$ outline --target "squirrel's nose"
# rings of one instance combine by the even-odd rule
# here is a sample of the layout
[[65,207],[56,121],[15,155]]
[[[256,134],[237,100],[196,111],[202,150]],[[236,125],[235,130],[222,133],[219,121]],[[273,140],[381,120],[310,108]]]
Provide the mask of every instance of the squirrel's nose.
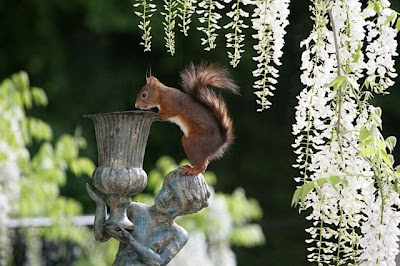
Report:
[[136,102],[135,104],[135,108],[138,108],[138,106]]

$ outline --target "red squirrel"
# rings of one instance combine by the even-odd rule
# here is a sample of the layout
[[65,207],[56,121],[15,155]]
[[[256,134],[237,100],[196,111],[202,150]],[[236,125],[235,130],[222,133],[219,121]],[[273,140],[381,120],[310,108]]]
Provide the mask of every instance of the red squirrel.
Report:
[[139,93],[136,100],[135,107],[141,109],[149,109],[157,107],[159,116],[163,119],[177,124],[181,129],[184,134],[182,138],[182,144],[185,152],[193,167],[186,165],[181,173],[187,175],[203,173],[211,160],[221,158],[228,147],[232,142],[234,138],[232,120],[228,113],[227,106],[223,98],[208,87],[209,86],[220,88],[224,88],[235,94],[239,94],[239,88],[230,77],[228,71],[224,68],[214,64],[203,64],[195,66],[192,62],[181,73],[181,85],[184,92],[174,88],[166,86],[153,76],[146,78],[146,84]]

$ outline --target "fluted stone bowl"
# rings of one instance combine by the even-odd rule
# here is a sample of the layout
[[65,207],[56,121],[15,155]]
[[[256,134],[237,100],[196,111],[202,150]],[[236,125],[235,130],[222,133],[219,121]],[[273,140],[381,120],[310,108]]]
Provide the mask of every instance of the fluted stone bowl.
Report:
[[133,225],[126,216],[126,209],[131,201],[131,197],[143,191],[147,184],[147,173],[142,169],[145,150],[150,129],[152,122],[161,120],[159,116],[153,112],[141,111],[129,111],[125,112],[118,112],[86,115],[87,118],[91,118],[94,123],[98,153],[98,165],[93,174],[93,183],[96,189],[107,195],[107,203],[110,207],[110,215],[104,226],[111,226],[118,224],[126,229],[133,229]]

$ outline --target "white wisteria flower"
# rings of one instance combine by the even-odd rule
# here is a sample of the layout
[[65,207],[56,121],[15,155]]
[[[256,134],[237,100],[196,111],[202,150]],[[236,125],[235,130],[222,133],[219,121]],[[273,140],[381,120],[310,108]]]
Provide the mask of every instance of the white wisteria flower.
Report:
[[[244,49],[244,44],[243,44],[245,36],[243,33],[243,29],[249,28],[247,27],[249,26],[245,24],[243,18],[249,17],[249,13],[245,11],[241,8],[241,5],[246,5],[251,2],[248,0],[235,0],[232,5],[232,10],[225,14],[231,19],[232,19],[229,23],[224,26],[225,29],[229,29],[233,31],[231,31],[225,35],[227,41],[225,46],[229,49],[227,52],[230,59],[231,59],[230,64],[235,68],[239,63],[241,58],[241,54],[246,51]],[[228,0],[227,3],[231,3],[231,0]],[[233,49],[233,52],[229,51],[230,49]]]
[[[394,65],[395,65],[394,57],[398,55],[397,50],[397,39],[396,41],[397,30],[390,25],[390,21],[397,17],[397,14],[394,10],[390,9],[390,1],[376,1],[371,3],[364,11],[364,16],[371,19],[367,21],[367,31],[368,29],[367,39],[368,43],[366,47],[366,54],[368,67],[367,72],[369,76],[367,85],[376,93],[385,93],[387,88],[394,84],[393,80],[397,75]],[[376,13],[376,10],[381,10],[379,14]]]
[[252,27],[257,33],[251,36],[259,42],[254,47],[258,55],[252,58],[257,62],[257,68],[253,71],[253,75],[257,80],[255,81],[253,86],[256,91],[255,93],[258,98],[257,102],[261,107],[256,111],[261,111],[270,107],[271,103],[268,99],[273,94],[279,73],[278,69],[274,67],[281,65],[280,59],[283,53],[282,50],[284,43],[284,37],[286,33],[285,28],[289,23],[288,19],[289,11],[289,6],[290,0],[271,0],[269,1],[257,0],[252,3],[256,6],[255,7],[252,17]]
[[301,80],[305,87],[299,94],[293,133],[296,137],[293,147],[298,157],[294,166],[299,169],[301,175],[294,179],[300,184],[293,197],[294,204],[300,204],[300,211],[308,209],[312,212],[305,219],[312,221],[312,226],[306,230],[312,238],[305,241],[310,244],[308,260],[317,264],[342,265],[395,265],[394,259],[399,250],[398,245],[400,215],[398,210],[399,197],[394,184],[399,176],[393,165],[393,158],[390,154],[396,142],[393,136],[385,140],[380,131],[382,127],[381,110],[368,102],[371,96],[369,90],[380,94],[393,83],[390,78],[396,75],[394,68],[393,59],[396,54],[395,29],[384,23],[393,12],[389,9],[390,4],[387,0],[370,2],[369,6],[363,11],[360,0],[340,0],[333,1],[313,0],[310,9],[313,15],[314,26],[310,34],[300,45],[306,49],[302,55]]
[[196,28],[205,34],[207,38],[201,38],[201,45],[205,46],[204,50],[209,51],[216,47],[216,39],[218,35],[217,30],[222,28],[218,25],[218,21],[222,18],[222,15],[218,12],[224,8],[224,6],[221,2],[223,1],[203,0],[198,3],[198,7],[196,12],[199,16],[199,22],[204,25]]
[[180,4],[178,8],[179,12],[178,15],[182,22],[177,25],[182,28],[181,29],[180,31],[185,35],[183,36],[188,36],[188,32],[190,28],[191,18],[194,13],[195,13],[197,0],[179,0],[179,4]]
[[136,2],[132,5],[139,10],[134,12],[140,19],[141,19],[138,25],[139,29],[143,30],[142,40],[143,40],[140,44],[144,46],[144,51],[151,51],[151,30],[150,19],[155,11],[157,10],[156,5],[152,3],[152,0],[136,0]]
[[164,17],[164,21],[163,23],[165,35],[164,39],[165,41],[165,45],[167,49],[167,52],[171,54],[172,55],[174,55],[175,51],[175,34],[174,30],[176,23],[176,19],[178,12],[177,8],[178,6],[178,1],[172,0],[164,0],[164,5],[163,5],[165,12],[161,12],[161,13]]

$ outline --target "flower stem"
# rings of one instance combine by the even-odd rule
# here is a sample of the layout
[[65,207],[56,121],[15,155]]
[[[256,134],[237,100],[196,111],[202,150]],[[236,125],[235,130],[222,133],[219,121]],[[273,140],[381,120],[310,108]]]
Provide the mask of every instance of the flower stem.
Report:
[[340,210],[340,215],[339,224],[339,228],[338,241],[337,248],[336,265],[339,266],[340,264],[340,248],[341,242],[342,226],[343,212],[341,208]]
[[[319,266],[321,262],[322,243],[322,233],[324,222],[323,218],[322,220],[321,218],[320,229],[319,243],[318,252],[318,258],[317,260]],[[321,211],[322,213],[322,210]]]
[[209,46],[210,49],[214,48],[213,45],[213,43],[211,37],[211,20],[212,12],[213,0],[209,0],[209,10],[208,19],[207,34]]

